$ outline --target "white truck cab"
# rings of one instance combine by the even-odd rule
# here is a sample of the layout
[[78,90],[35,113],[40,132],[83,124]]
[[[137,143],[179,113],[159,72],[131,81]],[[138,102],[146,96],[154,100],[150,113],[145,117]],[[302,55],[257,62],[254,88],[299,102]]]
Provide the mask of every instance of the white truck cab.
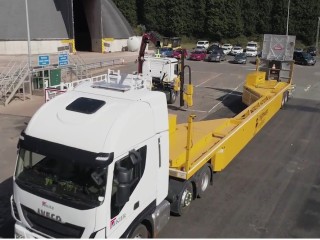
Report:
[[152,89],[157,91],[161,91],[167,94],[167,102],[172,105],[176,100],[180,86],[179,65],[179,61],[175,58],[166,58],[146,57],[144,60],[142,70],[142,75],[146,76],[150,76],[152,79]]
[[[13,195],[11,199],[12,213],[16,221],[15,238],[42,238],[46,237],[73,238],[105,238],[138,237],[146,233],[145,228],[149,226],[148,232],[155,236],[167,222],[170,214],[170,205],[165,199],[168,193],[169,170],[168,113],[165,95],[161,92],[151,91],[144,87],[133,87],[125,80],[121,85],[103,82],[83,83],[74,89],[56,97],[45,104],[35,113],[24,132],[20,136],[16,169],[13,177],[14,183]],[[139,223],[143,221],[148,222],[147,226]]]

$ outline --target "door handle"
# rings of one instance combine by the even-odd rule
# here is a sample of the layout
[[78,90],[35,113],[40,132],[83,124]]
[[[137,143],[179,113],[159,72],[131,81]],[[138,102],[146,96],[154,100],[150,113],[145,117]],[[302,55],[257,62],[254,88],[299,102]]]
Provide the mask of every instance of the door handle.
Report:
[[134,206],[134,210],[136,210],[139,206],[139,201],[135,203]]

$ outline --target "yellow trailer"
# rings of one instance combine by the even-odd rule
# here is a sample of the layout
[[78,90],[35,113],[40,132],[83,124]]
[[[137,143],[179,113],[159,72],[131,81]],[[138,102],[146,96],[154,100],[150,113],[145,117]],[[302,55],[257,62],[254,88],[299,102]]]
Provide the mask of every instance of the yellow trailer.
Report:
[[274,61],[279,68],[275,70],[275,64],[269,64],[270,68],[264,68],[263,71],[256,71],[248,74],[244,86],[242,100],[248,107],[233,118],[228,118],[195,122],[194,115],[189,116],[188,123],[176,124],[176,115],[169,115],[170,153],[170,176],[175,178],[187,180],[194,176],[205,164],[209,164],[214,172],[222,171],[247,144],[262,128],[278,111],[288,99],[292,86],[292,79],[293,61]]

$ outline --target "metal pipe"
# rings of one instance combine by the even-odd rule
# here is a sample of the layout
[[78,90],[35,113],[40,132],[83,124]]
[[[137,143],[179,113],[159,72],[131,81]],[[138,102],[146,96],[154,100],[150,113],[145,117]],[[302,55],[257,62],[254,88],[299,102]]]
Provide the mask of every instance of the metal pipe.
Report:
[[183,107],[184,105],[184,100],[183,96],[184,92],[184,81],[185,77],[184,72],[184,65],[185,67],[184,62],[185,57],[184,54],[184,49],[181,49],[182,53],[181,52],[181,57],[180,74],[180,107]]
[[187,134],[187,138],[186,155],[186,160],[185,171],[188,172],[190,167],[190,152],[192,148],[192,136],[193,124],[193,120],[196,116],[194,115],[190,115],[188,119],[188,125]]
[[29,79],[29,85],[30,95],[32,91],[31,76],[31,50],[30,33],[29,17],[28,8],[28,0],[25,0],[26,14],[27,29],[27,33],[28,49],[28,69],[29,75],[28,73]]
[[286,31],[286,35],[288,35],[289,20],[290,5],[290,0],[288,0],[287,16],[287,18]]
[[318,17],[317,33],[316,38],[316,47],[315,45],[316,49],[316,55],[319,51],[317,50],[319,50],[318,45],[319,36],[320,22],[320,17]]
[[28,0],[25,0],[26,14],[27,29],[27,33],[28,49],[28,56],[29,72],[31,68],[31,50],[30,35],[30,29],[29,20],[28,5]]

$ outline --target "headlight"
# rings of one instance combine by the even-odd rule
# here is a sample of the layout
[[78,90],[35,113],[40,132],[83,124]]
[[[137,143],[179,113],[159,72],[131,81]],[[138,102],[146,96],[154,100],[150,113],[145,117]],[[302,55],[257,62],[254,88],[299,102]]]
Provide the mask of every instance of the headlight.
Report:
[[15,233],[15,239],[19,239],[26,238],[24,236],[16,232]]

